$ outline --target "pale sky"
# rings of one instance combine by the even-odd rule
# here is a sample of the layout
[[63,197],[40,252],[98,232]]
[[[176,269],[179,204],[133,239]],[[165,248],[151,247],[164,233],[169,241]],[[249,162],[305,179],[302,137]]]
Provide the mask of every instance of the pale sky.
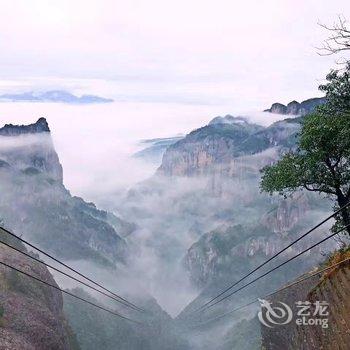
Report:
[[350,2],[346,0],[264,0],[141,0],[56,0],[13,0],[2,1],[0,16],[0,92],[63,87],[73,91],[103,94],[121,101],[161,103],[232,105],[241,110],[261,109],[278,100],[286,103],[292,99],[300,100],[319,94],[316,87],[334,63],[335,57],[318,57],[315,49],[328,34],[316,22],[332,24],[339,14],[350,15]]
[[64,168],[64,182],[72,192],[93,200],[102,193],[108,193],[119,187],[126,187],[151,175],[155,169],[141,166],[129,159],[139,139],[172,136],[180,133],[184,134],[204,125],[218,115],[248,113],[252,120],[267,125],[282,117],[269,114],[255,115],[276,101],[287,103],[294,99],[300,100],[319,95],[317,87],[331,67],[335,67],[335,57],[319,57],[315,49],[328,35],[317,23],[333,24],[339,14],[350,15],[350,2],[346,0],[214,0],[145,0],[141,1],[131,0],[2,0],[0,10],[0,93],[63,88],[77,94],[90,93],[114,98],[116,103],[83,106],[48,103],[0,103],[0,126],[6,123],[33,123],[41,116],[48,119],[57,151]]

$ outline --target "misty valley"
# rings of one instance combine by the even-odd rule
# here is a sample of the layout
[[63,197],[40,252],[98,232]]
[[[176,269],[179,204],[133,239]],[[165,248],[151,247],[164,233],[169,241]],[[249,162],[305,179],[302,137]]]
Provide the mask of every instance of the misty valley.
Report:
[[13,0],[0,3],[0,350],[350,350],[350,1],[200,0],[129,0]]
[[[324,101],[310,99],[302,103],[299,109],[267,110],[265,115],[280,112],[279,121],[266,126],[254,123],[249,116],[233,116],[217,117],[186,135],[171,138],[143,141],[143,150],[129,156],[143,163],[152,163],[155,169],[152,175],[122,191],[96,197],[98,204],[73,195],[64,184],[64,171],[52,140],[50,127],[44,117],[29,125],[7,124],[0,129],[0,216],[2,226],[106,287],[147,312],[139,312],[81,285],[52,269],[48,269],[5,246],[0,248],[0,260],[21,267],[30,273],[46,278],[65,291],[142,323],[136,324],[102,311],[92,305],[87,305],[68,294],[48,289],[37,281],[28,281],[28,277],[0,266],[0,304],[7,312],[0,326],[1,340],[11,348],[44,349],[50,343],[50,349],[184,350],[189,349],[211,350],[260,349],[260,326],[256,316],[260,305],[253,304],[227,317],[219,318],[207,325],[206,321],[284,286],[290,281],[311,270],[338,246],[339,242],[330,240],[219,304],[198,313],[197,309],[232,283],[272,256],[332,212],[332,203],[318,194],[300,191],[287,198],[261,192],[261,169],[276,162],[287,152],[296,147],[303,117]],[[276,265],[325,237],[331,225],[327,224],[276,258]],[[1,231],[1,239],[56,267],[60,265],[43,254],[33,251]]]

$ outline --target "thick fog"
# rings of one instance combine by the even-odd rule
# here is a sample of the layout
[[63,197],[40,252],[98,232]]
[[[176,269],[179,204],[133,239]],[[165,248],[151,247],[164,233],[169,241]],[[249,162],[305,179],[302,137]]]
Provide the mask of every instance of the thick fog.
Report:
[[[175,317],[199,292],[190,282],[182,262],[187,250],[202,234],[224,223],[226,218],[216,218],[214,211],[219,206],[227,208],[232,204],[231,198],[209,198],[208,193],[208,179],[179,179],[175,182],[157,178],[154,182],[145,181],[156,172],[156,166],[130,156],[139,149],[139,140],[163,136],[170,136],[190,131],[208,123],[215,114],[205,118],[188,109],[187,114],[193,113],[192,121],[186,120],[174,120],[168,111],[164,114],[160,111],[149,119],[142,113],[132,116],[131,111],[123,112],[118,105],[74,106],[51,104],[0,104],[7,109],[2,123],[23,124],[33,122],[41,115],[41,110],[49,110],[46,114],[53,138],[54,144],[63,167],[65,186],[74,194],[80,195],[86,200],[92,200],[102,208],[111,210],[129,221],[134,222],[138,225],[138,229],[126,239],[132,249],[129,267],[132,279],[128,278],[128,283],[114,285],[118,289],[118,285],[130,286],[128,293],[141,288],[154,296],[167,311]],[[15,149],[20,146],[29,148],[49,142],[47,135],[24,135],[16,137],[2,137],[1,149]],[[144,186],[154,192],[136,199],[140,211],[148,216],[140,219],[133,208],[134,204],[127,191],[131,188],[137,191]],[[281,117],[273,115],[256,113],[251,118],[266,125]],[[231,186],[230,195],[240,200],[248,193],[247,189],[242,193],[242,183]],[[177,118],[180,111],[174,111]],[[206,200],[202,200],[201,195],[206,196]],[[124,117],[117,117],[120,112]],[[242,163],[249,164],[248,159]],[[256,187],[252,192],[258,192]],[[102,118],[95,118],[100,114]],[[115,113],[115,118],[110,115]],[[92,267],[86,270],[92,271]]]
[[[115,103],[78,106],[52,103],[0,103],[0,126],[7,123],[20,124],[34,123],[40,117],[44,117],[48,120],[56,150],[64,169],[64,183],[72,193],[93,201],[114,191],[120,191],[152,175],[155,170],[155,166],[129,157],[140,148],[138,144],[140,140],[153,138],[174,136],[180,134],[185,134],[208,123],[214,117],[230,113],[234,115],[241,114],[234,106],[209,106],[176,104],[130,103]],[[267,125],[281,118],[281,116],[256,112],[252,112],[250,118],[255,122]]]
[[[213,295],[260,262],[281,248],[325,217],[330,212],[330,202],[298,194],[288,202],[276,196],[271,198],[259,190],[260,169],[279,157],[279,147],[272,147],[257,154],[238,157],[230,162],[213,166],[208,175],[188,177],[168,177],[155,174],[158,165],[131,156],[141,148],[140,140],[186,133],[207,123],[219,113],[205,116],[192,109],[186,110],[191,121],[180,118],[178,122],[164,110],[149,118],[135,116],[132,111],[118,108],[118,104],[85,106],[39,104],[0,104],[7,112],[1,116],[2,123],[25,124],[35,122],[38,117],[45,115],[49,122],[55,147],[63,167],[65,185],[68,190],[134,224],[137,229],[125,234],[115,229],[121,237],[117,245],[121,244],[123,261],[118,260],[113,268],[90,259],[88,255],[77,257],[84,249],[93,247],[108,255],[113,245],[100,227],[102,220],[92,227],[100,240],[75,248],[65,262],[138,305],[145,305],[169,321],[171,315],[176,338],[191,342],[191,349],[211,350],[224,339],[230,339],[242,320],[250,322],[257,308],[246,309],[205,331],[185,331],[181,328],[201,323],[201,318],[194,317],[186,319],[187,312],[197,304],[205,302],[208,295]],[[52,249],[52,239],[57,238],[56,244],[69,239],[75,240],[86,232],[84,211],[72,218],[81,231],[62,230],[62,218],[68,218],[80,206],[59,183],[46,182],[41,175],[27,175],[25,171],[8,172],[4,168],[0,172],[1,180],[0,215],[21,233],[28,227],[25,238],[39,237],[37,245],[46,244],[46,249]],[[228,310],[274,290],[310,269],[327,255],[330,249],[342,243],[337,239],[323,245],[304,258],[275,273],[273,279],[263,279],[203,315],[203,320],[217,316]],[[25,169],[31,164],[25,161],[37,151],[46,153],[48,147],[52,147],[49,135],[45,133],[33,135],[0,136],[0,159],[10,159],[15,168]],[[283,260],[329,234],[330,223],[283,254]],[[248,119],[263,125],[268,125],[282,116],[260,113],[251,113]],[[107,306],[115,308],[126,316],[134,313],[83,287],[97,300]],[[74,289],[78,284],[51,270],[59,286]],[[280,136],[288,137],[290,125],[283,123],[285,127]],[[45,227],[42,236],[35,236],[40,229],[32,223]],[[57,264],[42,256],[40,257],[58,268]],[[73,302],[72,319],[76,315]],[[50,112],[40,114],[44,108]],[[169,334],[164,335],[167,343]]]

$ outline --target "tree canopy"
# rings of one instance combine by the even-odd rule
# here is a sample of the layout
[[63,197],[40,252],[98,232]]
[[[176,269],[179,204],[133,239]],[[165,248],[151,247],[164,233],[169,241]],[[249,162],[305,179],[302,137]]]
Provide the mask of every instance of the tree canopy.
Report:
[[[349,80],[350,72],[350,65],[348,64],[344,72],[332,71],[327,77],[327,83],[320,86],[321,90],[326,92],[326,103],[318,108],[314,113],[305,117],[299,135],[297,150],[291,150],[282,157],[276,164],[265,167],[262,171],[261,189],[271,194],[275,192],[288,196],[301,189],[322,194],[335,199],[337,209],[342,207],[350,201],[350,84]],[[350,211],[348,206],[337,219],[337,225],[346,226],[350,224]],[[350,228],[346,229],[350,235]]]
[[326,77],[326,83],[319,86],[319,90],[326,94],[326,104],[318,108],[318,112],[328,115],[334,115],[341,114],[345,112],[350,111],[350,62],[348,62],[343,70],[332,70]]

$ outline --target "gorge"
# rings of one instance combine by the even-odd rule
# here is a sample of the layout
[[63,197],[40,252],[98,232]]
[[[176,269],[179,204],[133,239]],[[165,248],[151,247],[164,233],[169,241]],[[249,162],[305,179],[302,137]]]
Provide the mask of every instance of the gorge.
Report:
[[[248,118],[228,116],[214,119],[205,126],[198,129],[168,145],[159,168],[153,176],[133,186],[124,193],[111,194],[104,211],[78,197],[73,197],[63,184],[64,174],[52,141],[48,124],[43,117],[31,125],[23,126],[7,125],[0,129],[0,173],[2,194],[0,201],[0,216],[5,226],[58,257],[91,274],[97,274],[100,280],[153,312],[155,316],[150,319],[151,327],[143,329],[123,324],[121,320],[112,321],[109,315],[101,315],[99,310],[90,310],[65,297],[63,311],[81,348],[88,349],[104,346],[112,350],[117,343],[119,349],[170,349],[213,349],[213,343],[220,344],[220,349],[241,349],[242,333],[239,329],[251,329],[252,339],[258,340],[260,331],[256,324],[254,308],[218,323],[203,333],[188,330],[207,316],[219,314],[236,303],[241,303],[256,295],[277,288],[306,271],[323,259],[323,252],[335,246],[334,242],[314,251],[307,259],[303,259],[276,273],[273,280],[267,280],[197,319],[187,318],[187,314],[237,277],[242,275],[290,242],[331,211],[329,203],[313,195],[301,193],[288,200],[259,193],[260,168],[273,162],[285,152],[294,147],[301,120],[298,115],[264,126],[250,122]],[[107,303],[86,290],[78,289],[54,273],[58,285],[99,303]],[[320,229],[311,238],[289,251],[286,257],[298,252],[323,235],[326,229]],[[97,333],[95,322],[88,321],[98,318],[100,327]],[[125,313],[125,309],[112,305],[115,309]],[[91,334],[87,342],[83,335],[87,333]]]

